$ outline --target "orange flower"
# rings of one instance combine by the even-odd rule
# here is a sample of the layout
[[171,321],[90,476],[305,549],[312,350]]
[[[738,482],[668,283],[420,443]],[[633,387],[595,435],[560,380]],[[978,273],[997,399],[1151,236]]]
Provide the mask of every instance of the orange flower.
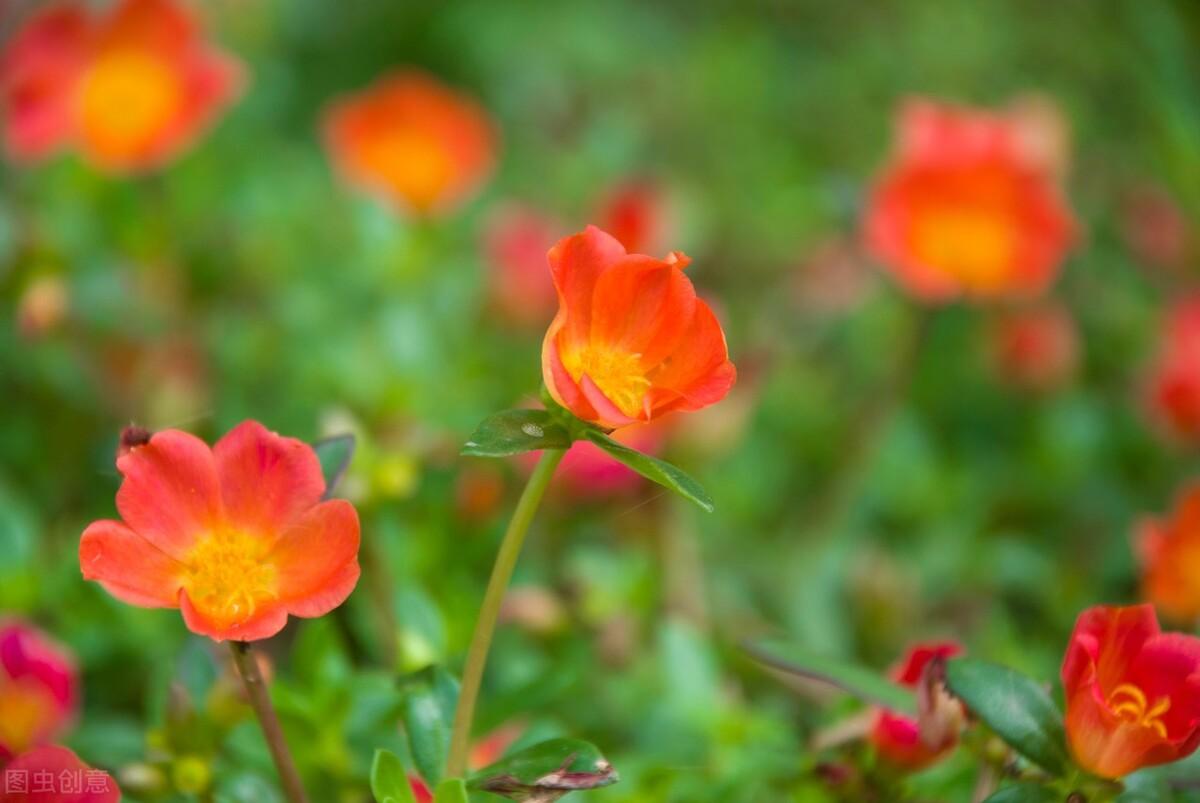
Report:
[[336,165],[349,183],[384,196],[401,208],[420,214],[448,211],[471,197],[492,172],[496,148],[496,135],[486,112],[472,99],[449,88],[422,72],[407,70],[387,76],[368,89],[338,102],[326,112],[324,125],[327,144]]
[[1059,386],[1071,377],[1078,365],[1080,345],[1075,323],[1068,310],[1058,304],[1048,304],[1004,314],[995,324],[991,332],[994,363],[1001,377],[1019,387],[1035,391],[1048,390]]
[[36,748],[19,756],[4,768],[1,774],[5,780],[0,786],[0,803],[120,803],[121,793],[116,783],[108,773],[88,766],[72,750],[55,745]]
[[[964,717],[961,703],[953,699],[937,684],[930,683],[925,671],[932,661],[956,656],[964,652],[961,646],[953,641],[914,645],[891,674],[894,681],[917,692],[926,725],[914,718],[883,709],[876,712],[869,739],[884,760],[903,769],[914,771],[927,767],[944,757],[956,746]],[[922,684],[929,683],[928,693],[922,693]]]
[[1200,618],[1200,484],[1193,484],[1183,492],[1171,516],[1167,518],[1152,518],[1145,521],[1139,527],[1137,546],[1143,568],[1142,583],[1144,597],[1170,618],[1191,624]]
[[1169,312],[1163,330],[1159,353],[1149,372],[1148,403],[1152,415],[1170,435],[1192,442],[1200,442],[1200,295],[1178,303]]
[[1073,237],[1074,223],[1055,183],[1050,163],[1026,143],[1028,123],[1020,117],[938,105],[929,101],[912,101],[903,108],[898,121],[898,144],[893,160],[873,188],[865,218],[866,246],[916,298],[933,302],[964,296],[988,298],[1037,294],[1053,280]]
[[617,240],[593,226],[562,240],[549,253],[550,270],[559,296],[559,311],[546,333],[543,348],[543,377],[552,398],[580,418],[610,429],[656,418],[675,410],[698,410],[723,398],[736,380],[736,371],[729,357],[723,330],[709,306],[699,299],[683,270],[691,260],[678,251],[661,260],[626,252]]
[[250,641],[269,637],[283,629],[289,615],[318,618],[342,603],[358,581],[359,522],[353,505],[343,500],[320,501],[326,488],[317,456],[306,443],[269,432],[258,422],[246,421],[227,434],[212,449],[190,434],[173,429],[125,440],[116,464],[124,479],[115,499],[123,521],[94,521],[81,536],[80,561],[85,579],[96,580],[116,598],[137,606],[180,608],[188,629],[216,640]]
[[175,0],[122,0],[104,16],[92,17],[78,2],[57,5],[33,15],[0,56],[0,102],[5,112],[7,149],[16,160],[33,161],[67,145],[77,147],[91,163],[115,173],[155,168],[181,153],[240,92],[243,72],[239,63],[208,45],[192,11]]
[[75,714],[79,696],[79,681],[74,662],[66,652],[32,627],[13,621],[0,623],[0,712],[0,765],[5,760],[32,747],[44,744],[62,734]]
[[1147,604],[1127,607],[1097,606],[1084,611],[1077,620],[1061,670],[1066,702],[1066,728],[1069,744],[1076,761],[1087,770],[1103,778],[1119,778],[1140,768],[1175,761],[1192,753],[1200,742],[1200,639],[1179,633],[1161,633],[1153,606]]

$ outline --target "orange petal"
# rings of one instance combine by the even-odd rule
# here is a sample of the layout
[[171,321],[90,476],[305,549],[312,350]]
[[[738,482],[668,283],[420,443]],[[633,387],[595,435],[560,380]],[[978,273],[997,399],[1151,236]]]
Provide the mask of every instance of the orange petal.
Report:
[[620,261],[598,276],[593,293],[590,335],[591,342],[613,347],[628,353],[641,353],[643,365],[649,368],[656,365],[677,347],[693,318],[696,305],[696,295],[691,282],[679,268],[661,261],[635,256]]
[[596,283],[601,275],[625,256],[625,250],[617,240],[594,226],[589,226],[582,232],[562,239],[549,251],[548,258],[552,277],[560,299],[560,312],[563,335],[572,343],[586,342],[591,330],[592,305]]
[[311,446],[297,439],[285,437],[269,431],[257,421],[245,421],[228,433],[212,447],[220,483],[225,520],[238,529],[261,534],[269,538],[280,534],[300,515],[318,503],[325,490],[325,483],[319,461]]
[[606,428],[613,429],[635,423],[639,419],[634,419],[622,412],[620,408],[606,396],[588,375],[584,374],[581,378],[580,385],[583,394],[591,408],[596,412],[588,419]]
[[280,602],[296,615],[310,617],[323,615],[342,603],[355,587],[359,574],[357,556],[360,540],[358,517],[354,507],[344,500],[335,499],[320,504],[308,511],[283,535],[267,558],[276,566]]
[[133,449],[117,459],[117,468],[125,476],[116,498],[117,508],[126,523],[150,543],[177,560],[182,559],[198,537],[219,525],[221,504],[216,463],[209,447],[196,437],[178,430],[165,430],[155,434],[146,445]]
[[79,550],[80,564],[84,579],[97,581],[113,596],[127,603],[143,607],[176,607],[185,566],[172,558],[121,522],[102,520],[91,524],[82,534]]
[[233,624],[219,621],[199,611],[192,603],[185,589],[179,592],[178,603],[186,626],[194,633],[212,638],[216,641],[252,641],[268,638],[278,633],[287,624],[287,610],[282,604],[276,603],[260,605],[249,619]]
[[697,300],[692,321],[678,347],[651,377],[655,391],[653,401],[673,409],[695,410],[716,402],[725,396],[736,381],[736,369],[728,359],[728,350],[723,331],[712,310],[701,300]]
[[581,388],[570,375],[563,364],[559,352],[557,341],[561,316],[561,312],[548,331],[544,339],[542,360],[543,380],[549,393],[556,402],[583,420],[595,420],[596,412],[585,396]]

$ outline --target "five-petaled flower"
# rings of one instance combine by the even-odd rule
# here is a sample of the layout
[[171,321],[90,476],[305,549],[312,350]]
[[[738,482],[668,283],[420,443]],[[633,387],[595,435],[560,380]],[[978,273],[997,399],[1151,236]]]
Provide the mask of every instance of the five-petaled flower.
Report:
[[1166,616],[1182,623],[1193,624],[1200,618],[1200,484],[1193,484],[1185,489],[1169,518],[1148,518],[1139,527],[1136,546],[1142,563],[1142,595]]
[[324,126],[327,145],[337,168],[350,184],[378,193],[402,209],[421,214],[446,212],[470,198],[490,175],[494,165],[497,137],[487,113],[475,100],[416,70],[406,70],[387,75],[370,88],[335,103],[326,113]]
[[1158,354],[1150,369],[1147,394],[1151,414],[1171,436],[1189,442],[1200,442],[1200,296],[1194,296],[1178,302],[1169,310],[1162,332]]
[[1103,778],[1117,779],[1143,767],[1175,761],[1192,753],[1200,742],[1200,639],[1179,633],[1161,633],[1152,604],[1125,607],[1099,606],[1086,610],[1078,617],[1061,669],[1066,701],[1066,730],[1071,751],[1081,767]]
[[209,45],[193,12],[178,0],[122,0],[106,13],[94,16],[85,4],[75,1],[52,5],[32,16],[0,54],[0,107],[4,112],[6,148],[15,160],[36,161],[67,145],[78,149],[90,163],[110,172],[141,171],[159,166],[182,152],[240,92],[244,77],[240,63]]
[[892,679],[901,685],[915,690],[918,700],[919,717],[915,718],[885,709],[876,711],[868,738],[883,759],[894,766],[912,771],[927,767],[951,752],[956,745],[965,717],[962,705],[945,691],[940,678],[931,677],[928,672],[935,660],[943,660],[962,654],[962,647],[954,642],[933,642],[913,646],[892,672]]
[[65,650],[47,639],[43,634],[28,625],[13,620],[0,622],[0,713],[0,763],[30,748],[46,743],[61,735],[75,714],[79,696],[79,683],[74,661]]
[[662,260],[627,252],[616,239],[593,226],[562,240],[549,252],[550,269],[559,296],[559,311],[547,331],[543,346],[543,377],[552,398],[581,419],[612,429],[655,418],[676,410],[697,410],[722,399],[735,382],[736,370],[729,358],[724,332],[708,304],[697,298],[692,283],[683,272],[691,259],[677,251]]
[[865,219],[865,237],[868,248],[909,292],[923,301],[936,302],[962,297],[987,298],[1035,295],[1053,281],[1074,236],[1074,221],[1062,198],[1049,164],[1025,144],[1025,124],[1011,115],[939,105],[931,101],[915,100],[905,105],[899,115],[896,152],[871,192]]
[[124,478],[115,500],[123,521],[100,520],[87,527],[80,544],[80,562],[85,579],[98,580],[112,595],[128,603],[148,607],[179,607],[190,630],[214,639],[247,641],[268,638],[283,628],[289,616],[320,617],[344,602],[358,580],[359,521],[353,505],[341,499],[321,501],[326,488],[317,455],[306,443],[269,432],[258,422],[246,421],[225,435],[213,448],[186,432],[166,429],[148,438],[133,438],[116,461]]

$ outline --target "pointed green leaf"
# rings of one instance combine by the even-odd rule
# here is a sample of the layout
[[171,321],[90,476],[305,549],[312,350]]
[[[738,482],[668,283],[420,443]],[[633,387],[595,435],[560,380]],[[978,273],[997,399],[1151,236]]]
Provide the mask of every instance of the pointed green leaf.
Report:
[[465,782],[461,779],[447,779],[438,786],[435,795],[435,803],[468,803],[468,796]]
[[1053,774],[1062,775],[1070,765],[1065,746],[1065,734],[1061,714],[1044,688],[1033,679],[1010,668],[972,659],[954,659],[947,662],[946,683],[949,690],[963,701],[969,709],[1015,750]]
[[567,428],[546,410],[519,409],[497,413],[487,418],[480,424],[462,449],[462,455],[485,457],[503,457],[536,450],[569,448],[572,440]]
[[[1172,803],[1175,799],[1170,782],[1170,774],[1163,771],[1163,767],[1153,767],[1132,774],[1123,779],[1124,790],[1116,799],[1116,803]],[[1188,779],[1193,783],[1197,780],[1194,775]]]
[[584,433],[584,437],[606,452],[615,459],[645,477],[677,493],[693,502],[707,512],[712,512],[714,508],[713,502],[707,493],[697,481],[683,471],[671,464],[633,449],[618,442],[597,430],[589,429]]
[[1002,789],[988,797],[983,803],[1058,803],[1062,797],[1047,787],[1031,783],[1019,783]]
[[387,750],[377,748],[373,760],[370,778],[371,789],[377,803],[387,803],[392,800],[396,803],[415,803],[415,798],[403,764],[395,754]]
[[401,718],[408,736],[413,759],[420,774],[430,785],[436,785],[441,780],[448,750],[459,690],[458,681],[441,666],[433,666],[402,679]]
[[326,487],[323,499],[331,498],[349,466],[354,454],[356,443],[354,435],[349,433],[321,439],[313,443],[312,447],[316,453],[322,469]]
[[551,803],[569,792],[592,789],[613,784],[619,780],[617,772],[594,745],[580,740],[559,738],[539,743],[499,761],[474,775],[468,784],[472,788],[530,803]]
[[880,706],[912,716],[916,716],[916,700],[913,692],[896,684],[877,671],[846,661],[814,654],[787,642],[772,640],[743,645],[745,650],[756,660],[779,671],[830,684],[866,703]]

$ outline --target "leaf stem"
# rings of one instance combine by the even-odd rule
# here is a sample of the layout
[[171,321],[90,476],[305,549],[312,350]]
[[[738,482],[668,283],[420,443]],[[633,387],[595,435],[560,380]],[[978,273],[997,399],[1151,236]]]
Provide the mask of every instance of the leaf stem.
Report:
[[290,803],[308,803],[308,799],[285,739],[278,719],[270,700],[269,693],[259,668],[256,657],[249,642],[230,642],[235,665],[242,680],[251,704],[257,717],[278,772],[284,792]]
[[447,763],[447,778],[464,778],[467,768],[471,731],[478,694],[501,607],[527,532],[556,468],[566,453],[563,449],[545,449],[521,496],[506,531],[496,558],[467,655],[453,727]]

